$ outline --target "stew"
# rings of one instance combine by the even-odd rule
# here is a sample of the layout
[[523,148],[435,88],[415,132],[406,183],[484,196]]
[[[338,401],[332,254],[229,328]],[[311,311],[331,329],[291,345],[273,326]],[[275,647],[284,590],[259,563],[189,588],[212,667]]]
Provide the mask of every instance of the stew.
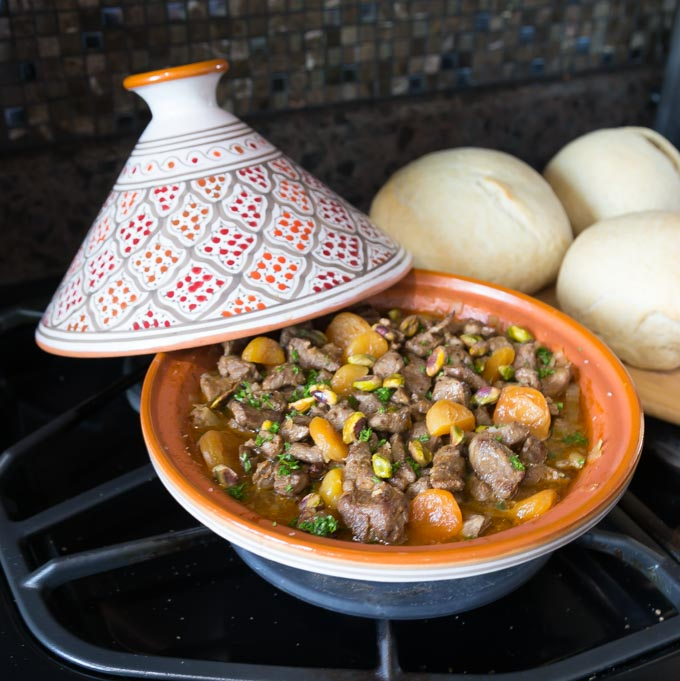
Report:
[[531,330],[490,320],[462,319],[364,307],[338,313],[328,320],[285,328],[278,334],[225,343],[215,370],[201,375],[202,400],[191,412],[195,448],[220,486],[233,497],[275,523],[286,524],[316,535],[383,544],[431,544],[468,539],[500,531],[541,515],[559,501],[587,460],[589,450],[574,368],[558,348],[546,348],[534,339]]

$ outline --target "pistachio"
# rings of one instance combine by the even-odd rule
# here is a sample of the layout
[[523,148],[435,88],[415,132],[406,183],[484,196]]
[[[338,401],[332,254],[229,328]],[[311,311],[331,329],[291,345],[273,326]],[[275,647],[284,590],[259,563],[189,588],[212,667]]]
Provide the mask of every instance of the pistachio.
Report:
[[507,330],[507,335],[510,339],[519,343],[523,343],[528,342],[533,340],[532,334],[527,330],[522,327],[515,325],[510,325]]
[[513,365],[502,365],[498,367],[498,372],[502,379],[506,381],[510,381],[514,378],[515,372]]
[[350,444],[358,439],[362,431],[366,428],[367,424],[366,417],[362,412],[356,411],[349,416],[345,421],[343,425],[342,432],[343,442],[346,444]]
[[426,362],[426,372],[428,376],[433,377],[442,369],[448,358],[445,348],[441,346],[437,346],[430,354]]
[[382,387],[389,388],[398,388],[404,386],[405,382],[404,376],[398,373],[392,374],[383,379]]
[[453,425],[450,429],[450,444],[454,446],[461,444],[464,438],[464,431],[460,427]]
[[501,392],[499,388],[491,386],[484,386],[475,393],[472,399],[474,404],[480,406],[494,404],[498,401]]
[[489,343],[485,340],[480,340],[474,344],[469,348],[469,352],[470,356],[475,357],[480,357],[488,353],[489,349]]
[[372,466],[374,474],[378,477],[384,479],[392,477],[392,464],[390,460],[377,453],[372,456]]
[[360,380],[354,381],[352,385],[355,389],[360,390],[364,392],[370,392],[376,390],[382,386],[382,380],[376,376],[370,375]]
[[338,401],[338,397],[335,392],[326,386],[321,385],[319,386],[314,386],[310,388],[310,393],[317,401],[330,406],[336,405]]
[[483,340],[481,336],[474,334],[461,334],[459,337],[462,342],[466,345],[466,347],[470,348],[482,340]]
[[375,331],[386,340],[391,341],[395,340],[396,336],[389,326],[379,323],[375,323],[372,327],[374,331]]
[[486,358],[475,358],[473,362],[473,368],[476,374],[482,374],[484,370],[486,363]]
[[219,486],[225,488],[232,486],[238,482],[239,478],[238,474],[231,468],[223,464],[218,464],[212,468],[212,473]]
[[415,335],[418,331],[420,327],[420,320],[417,315],[409,315],[401,321],[399,328],[402,333],[407,337],[411,337]]
[[376,359],[373,355],[367,354],[356,354],[350,355],[347,359],[347,363],[360,366],[372,367],[375,363]]
[[311,492],[304,496],[299,502],[298,507],[301,510],[316,510],[323,506],[323,500],[321,496],[317,493]]
[[227,401],[234,391],[233,388],[223,392],[214,399],[208,406],[212,409],[216,409],[222,407]]
[[408,449],[411,456],[419,465],[426,466],[430,464],[433,457],[431,451],[419,440],[411,440],[408,445]]
[[402,311],[399,309],[395,308],[388,311],[387,316],[388,314],[388,317],[392,322],[397,323],[401,320],[402,316]]
[[315,405],[317,401],[315,397],[304,397],[293,402],[289,403],[288,408],[300,413],[304,413],[308,411],[311,407]]

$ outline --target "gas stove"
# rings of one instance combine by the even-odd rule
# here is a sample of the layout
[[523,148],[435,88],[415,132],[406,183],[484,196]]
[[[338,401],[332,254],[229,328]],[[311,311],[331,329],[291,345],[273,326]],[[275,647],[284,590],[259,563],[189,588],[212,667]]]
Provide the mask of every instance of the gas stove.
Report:
[[591,680],[678,679],[680,667],[680,427],[647,417],[644,452],[628,493],[597,528],[552,555],[546,565],[522,587],[498,601],[464,614],[427,620],[395,621],[356,618],[312,606],[275,589],[243,564],[229,544],[198,524],[165,492],[149,464],[136,411],[141,381],[151,358],[73,359],[44,354],[32,341],[36,323],[57,282],[47,280],[0,290],[0,401],[0,561],[0,668],[4,681],[36,679],[309,679],[407,681],[418,679]]

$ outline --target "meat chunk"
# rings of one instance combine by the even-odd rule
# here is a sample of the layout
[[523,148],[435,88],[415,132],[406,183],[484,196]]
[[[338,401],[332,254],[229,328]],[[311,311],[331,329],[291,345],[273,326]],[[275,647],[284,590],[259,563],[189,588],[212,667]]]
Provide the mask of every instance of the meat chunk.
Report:
[[412,424],[411,413],[408,407],[403,407],[396,409],[390,409],[383,412],[379,411],[371,416],[368,421],[370,427],[376,430],[392,433],[402,433],[410,430]]
[[371,490],[375,485],[373,478],[373,472],[371,462],[371,452],[368,443],[362,442],[354,442],[349,447],[348,455],[345,462],[345,466],[343,484],[343,489],[350,490],[354,488]]
[[200,376],[200,387],[208,403],[212,403],[218,396],[231,393],[238,386],[240,381],[229,376],[224,376],[210,372],[206,372]]
[[191,413],[191,421],[193,426],[199,429],[214,428],[223,424],[223,420],[220,414],[217,413],[211,409],[206,405],[201,404],[193,406]]
[[325,369],[329,371],[335,371],[340,367],[341,351],[338,347],[332,344],[328,344],[321,348],[312,345],[311,341],[307,339],[294,337],[289,340],[288,347],[288,352],[290,361],[298,364],[305,369],[314,369],[318,370]]
[[513,344],[515,351],[515,359],[513,363],[513,366],[516,371],[523,368],[536,370],[536,351],[538,344],[534,341],[530,341],[525,343],[515,343]]
[[464,538],[469,539],[475,538],[481,535],[484,530],[490,525],[491,521],[488,517],[482,514],[471,514],[464,520],[461,534]]
[[298,460],[311,464],[324,462],[323,454],[319,448],[314,445],[308,445],[298,442],[292,444],[287,449],[286,453]]
[[559,482],[568,480],[568,476],[563,472],[543,463],[527,465],[525,473],[524,482],[525,486],[536,486],[541,484]]
[[492,488],[473,473],[468,476],[468,489],[472,497],[477,501],[483,503],[489,502],[494,497]]
[[279,432],[286,441],[291,442],[298,442],[304,440],[309,434],[309,429],[310,417],[303,415],[297,415],[290,418],[284,418],[281,424]]
[[463,405],[468,406],[471,393],[469,386],[461,380],[447,376],[442,376],[436,380],[432,393],[432,400],[435,401],[442,399],[447,399]]
[[276,473],[276,463],[270,460],[264,460],[257,465],[252,477],[253,484],[259,489],[270,489],[274,488],[275,477]]
[[524,466],[513,465],[513,457],[517,456],[508,448],[500,442],[482,433],[472,438],[468,447],[468,454],[470,463],[477,476],[491,487],[496,498],[503,500],[507,499],[513,495],[524,476]]
[[515,380],[521,385],[530,387],[539,390],[541,386],[537,370],[526,367],[518,369],[515,373]]
[[256,382],[260,381],[261,377],[255,364],[251,362],[241,359],[238,355],[223,355],[218,361],[217,367],[221,376],[230,378],[238,382]]
[[302,468],[294,470],[288,470],[280,465],[276,469],[274,479],[274,491],[282,496],[292,497],[296,496],[306,489],[309,484],[309,474]]
[[234,399],[233,399],[229,401],[228,406],[238,427],[255,431],[258,431],[265,420],[278,421],[282,412],[269,409],[258,408]]
[[296,365],[292,363],[284,363],[272,368],[262,382],[262,388],[265,390],[278,390],[284,387],[295,387],[305,383],[305,376],[303,371]]
[[417,398],[425,397],[431,388],[432,380],[426,373],[425,368],[425,362],[419,358],[413,358],[402,370],[405,382],[405,387],[409,393]]
[[445,375],[458,379],[464,382],[475,392],[480,389],[489,385],[482,377],[469,367],[463,366],[445,366],[443,370]]
[[331,424],[335,430],[341,431],[345,422],[355,411],[348,405],[344,403],[339,403],[329,409],[325,416],[325,417]]
[[543,377],[540,382],[540,390],[549,397],[557,397],[565,392],[572,378],[571,367],[563,366],[561,367],[556,367],[552,373]]
[[529,435],[530,431],[528,427],[517,422],[510,423],[495,427],[488,433],[494,437],[499,438],[502,443],[509,448],[514,449],[523,443]]
[[421,472],[420,476],[413,483],[409,485],[406,491],[406,495],[411,499],[421,492],[431,488],[430,479],[430,469],[426,469]]
[[465,480],[466,466],[465,461],[458,448],[452,445],[447,445],[438,449],[433,456],[432,467],[430,477],[430,483],[433,488],[445,489],[452,492],[464,490],[465,485]]
[[377,542],[391,544],[401,544],[406,538],[406,525],[408,518],[408,501],[404,494],[388,484],[383,482],[377,485],[371,490],[353,489],[340,495],[336,506],[345,524],[351,529],[355,540],[363,542]]
[[548,452],[547,447],[544,442],[531,435],[528,435],[523,444],[519,454],[519,457],[522,463],[527,464],[533,464],[544,463],[547,457]]
[[372,369],[373,373],[381,379],[394,374],[401,373],[404,367],[404,363],[403,359],[399,353],[395,351],[388,351],[377,360]]

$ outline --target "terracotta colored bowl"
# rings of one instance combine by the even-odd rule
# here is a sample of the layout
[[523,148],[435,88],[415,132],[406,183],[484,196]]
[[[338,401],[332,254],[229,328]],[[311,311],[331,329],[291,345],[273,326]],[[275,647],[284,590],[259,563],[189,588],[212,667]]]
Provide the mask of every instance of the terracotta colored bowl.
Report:
[[216,485],[200,459],[189,452],[188,417],[192,402],[199,398],[199,374],[214,367],[220,349],[200,348],[156,355],[144,384],[141,407],[143,432],[155,470],[169,491],[189,513],[240,549],[266,560],[305,572],[367,582],[415,583],[470,578],[535,562],[593,527],[617,502],[631,479],[641,451],[643,425],[640,404],[629,375],[610,350],[591,333],[557,310],[526,295],[468,279],[443,274],[414,270],[404,279],[370,301],[383,306],[444,313],[454,307],[459,315],[485,319],[490,315],[529,328],[537,339],[550,348],[562,348],[578,372],[590,443],[602,442],[600,458],[591,457],[564,499],[545,514],[512,529],[467,541],[431,546],[393,546],[369,545],[318,537],[284,526],[277,526],[232,499]]

